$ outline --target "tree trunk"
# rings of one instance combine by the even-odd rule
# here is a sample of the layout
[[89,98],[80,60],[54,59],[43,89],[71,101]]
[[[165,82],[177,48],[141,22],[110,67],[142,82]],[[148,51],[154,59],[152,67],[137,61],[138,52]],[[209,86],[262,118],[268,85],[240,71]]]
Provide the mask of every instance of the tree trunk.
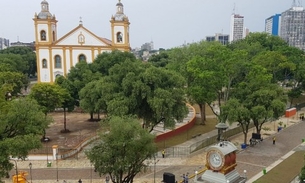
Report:
[[198,104],[200,109],[201,119],[201,124],[204,125],[205,125],[206,118],[205,109],[205,103],[203,104]]
[[98,111],[98,120],[100,120],[100,111]]
[[93,118],[93,112],[90,112],[90,120],[93,120],[94,116]]
[[64,131],[67,131],[66,126],[66,108],[64,106]]
[[244,144],[247,144],[247,133],[243,132],[244,136]]

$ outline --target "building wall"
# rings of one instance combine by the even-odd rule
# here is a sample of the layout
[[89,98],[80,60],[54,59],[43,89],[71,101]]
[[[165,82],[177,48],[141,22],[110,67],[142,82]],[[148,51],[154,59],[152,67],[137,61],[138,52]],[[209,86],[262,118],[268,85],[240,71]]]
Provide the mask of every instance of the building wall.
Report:
[[274,15],[270,17],[265,20],[265,32],[272,35],[276,35],[276,36],[280,35],[281,19],[281,14],[277,14],[275,15]]
[[231,17],[230,34],[230,42],[239,40],[243,38],[244,32],[244,17],[240,15],[236,14],[232,14]]
[[10,46],[9,39],[1,38],[0,39],[0,50],[8,48]]
[[302,50],[305,50],[305,11],[303,7],[293,7],[288,10],[282,13],[281,18],[281,22],[280,37],[286,41],[290,46],[293,46],[298,48]]

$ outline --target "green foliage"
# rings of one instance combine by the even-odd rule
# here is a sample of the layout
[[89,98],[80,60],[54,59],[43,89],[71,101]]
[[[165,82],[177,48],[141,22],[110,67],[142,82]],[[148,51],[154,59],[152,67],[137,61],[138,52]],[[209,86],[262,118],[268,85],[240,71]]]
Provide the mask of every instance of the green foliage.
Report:
[[106,103],[104,98],[103,97],[102,92],[104,87],[104,83],[102,79],[94,81],[93,81],[89,83],[83,88],[81,90],[79,93],[80,99],[80,107],[86,111],[86,112],[93,113],[99,113],[102,111],[106,111]]
[[25,159],[29,151],[41,147],[40,137],[45,129],[51,121],[49,118],[45,118],[44,114],[39,106],[36,101],[28,98],[21,98],[6,102],[1,101],[0,112],[0,151],[1,149],[0,158],[0,178],[4,177],[8,171],[9,171],[14,167],[9,161],[10,156],[22,159]]
[[90,67],[92,71],[92,72],[96,73],[97,72],[102,74],[103,75],[108,75],[109,73],[109,69],[114,66],[114,65],[119,64],[127,60],[129,60],[133,62],[137,60],[136,59],[134,55],[132,53],[128,52],[123,52],[116,50],[110,53],[106,52],[101,53],[103,54],[98,55]]
[[55,110],[55,108],[60,107],[62,107],[64,100],[67,95],[67,91],[59,86],[60,85],[45,83],[40,83],[36,84],[32,87],[31,92],[29,96],[33,99],[37,101],[38,103],[42,108],[46,116],[48,112]]
[[107,133],[101,134],[100,143],[87,152],[86,153],[89,159],[93,164],[95,168],[100,175],[104,175],[109,174],[111,179],[115,183],[124,183],[133,182],[134,177],[142,170],[147,166],[144,162],[148,159],[153,157],[156,152],[156,147],[154,143],[154,136],[145,130],[141,128],[140,122],[136,119],[131,117],[118,117],[112,116],[108,123],[110,126],[110,131]]
[[19,72],[0,72],[0,81],[1,89],[6,92],[10,92],[13,95],[17,95],[19,92],[20,94],[21,89],[27,86],[28,84],[28,82],[27,77],[23,74]]
[[101,74],[99,73],[93,73],[91,69],[90,71],[91,66],[92,65],[85,62],[86,61],[82,61],[78,63],[73,67],[72,67],[68,75],[67,74],[67,79],[68,79],[71,85],[70,86],[69,92],[70,92],[72,97],[77,101],[79,101],[79,91],[88,83],[94,80],[98,80],[100,78]]
[[[14,60],[15,63],[20,65],[16,65],[22,70],[17,70],[26,73],[27,73],[28,76],[35,76],[36,72],[37,72],[36,59],[36,55],[34,51],[31,48],[27,47],[9,47],[9,48],[2,50],[0,50],[0,54],[20,55],[22,59],[21,63],[20,60]],[[15,68],[17,68],[16,66]],[[19,62],[16,62],[17,61]]]
[[144,64],[141,62],[136,62],[126,61],[112,67],[109,72],[109,76],[105,77],[104,84],[105,87],[102,87],[103,93],[107,106],[107,112],[111,115],[136,115],[144,121],[144,126],[151,131],[156,125],[163,121],[165,127],[173,127],[176,121],[181,121],[188,111],[185,104],[184,91],[185,81],[180,75],[175,72],[167,70],[163,68],[157,68],[153,66]]
[[148,62],[153,64],[156,67],[164,67],[168,64],[169,60],[169,56],[167,52],[162,52],[159,54],[154,55],[149,58]]

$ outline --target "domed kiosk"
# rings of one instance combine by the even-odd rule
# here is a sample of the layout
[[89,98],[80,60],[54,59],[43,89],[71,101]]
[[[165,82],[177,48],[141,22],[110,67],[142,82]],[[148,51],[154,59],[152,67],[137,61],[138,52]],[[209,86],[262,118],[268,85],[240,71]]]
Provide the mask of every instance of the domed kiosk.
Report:
[[236,153],[237,149],[235,145],[232,143],[228,141],[222,141],[218,143],[207,148],[206,161],[206,165],[205,165],[207,169],[203,174],[203,175],[195,181],[198,183],[228,183],[226,182],[235,183],[242,183],[246,182],[246,177],[241,177],[237,171],[235,169],[236,165],[237,167],[236,158]]

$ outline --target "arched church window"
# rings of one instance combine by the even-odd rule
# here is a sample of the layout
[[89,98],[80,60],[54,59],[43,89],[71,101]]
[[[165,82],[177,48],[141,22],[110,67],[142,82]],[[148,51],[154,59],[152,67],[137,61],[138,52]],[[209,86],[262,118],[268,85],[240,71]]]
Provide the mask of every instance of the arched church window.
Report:
[[61,57],[58,55],[56,55],[55,58],[55,68],[61,68],[62,66]]
[[48,60],[44,59],[42,61],[42,68],[47,68],[47,61]]
[[122,35],[121,31],[120,33],[119,31],[117,34],[117,41],[118,43],[122,42],[122,37],[123,39]]
[[43,29],[40,33],[41,39],[42,41],[46,41],[46,33]]
[[79,62],[84,61],[86,62],[86,58],[84,54],[80,54],[78,58]]

